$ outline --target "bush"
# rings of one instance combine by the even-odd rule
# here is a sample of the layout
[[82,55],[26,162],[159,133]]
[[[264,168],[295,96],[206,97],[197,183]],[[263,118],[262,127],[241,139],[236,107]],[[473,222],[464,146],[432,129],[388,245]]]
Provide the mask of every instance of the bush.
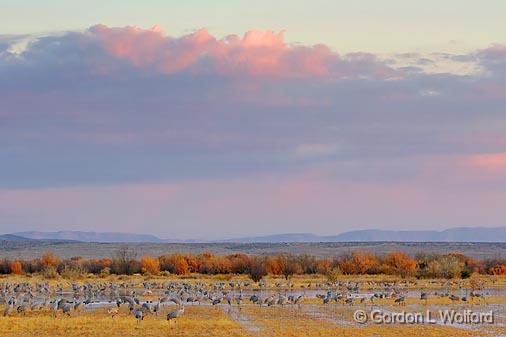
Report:
[[43,278],[50,279],[55,279],[59,277],[56,267],[52,266],[47,266],[43,268],[41,273],[43,277]]
[[63,278],[71,280],[76,279],[80,279],[84,278],[87,274],[85,270],[81,267],[77,265],[65,265],[63,269],[60,273],[60,274]]
[[489,269],[489,274],[494,275],[506,275],[506,265],[498,265]]
[[338,281],[339,277],[343,274],[341,270],[337,267],[327,272],[326,276],[328,281],[332,283],[334,283]]
[[463,268],[458,257],[451,255],[444,255],[435,260],[429,262],[427,270],[429,277],[450,279],[460,277],[463,270]]
[[292,275],[296,274],[299,274],[303,272],[302,268],[297,258],[290,254],[281,254],[277,256],[276,260],[279,267],[281,273],[285,278],[287,281]]
[[378,259],[374,254],[355,251],[355,252],[342,255],[341,257],[337,262],[340,269],[344,274],[375,274],[379,272],[379,263]]
[[316,269],[317,267],[317,273],[324,275],[331,271],[332,267],[332,261],[331,261],[327,259],[321,259],[323,260],[319,260],[318,259]]
[[9,264],[10,273],[13,274],[19,275],[24,274],[22,263],[18,260],[10,263]]
[[160,265],[159,260],[148,256],[145,256],[141,258],[141,269],[143,274],[157,275],[160,271]]
[[41,263],[43,268],[52,267],[56,268],[59,264],[59,258],[52,252],[48,251],[43,254],[41,258]]
[[111,274],[111,269],[110,267],[106,267],[104,268],[100,271],[100,272],[99,276],[103,278],[105,278]]
[[383,262],[383,266],[384,272],[388,274],[397,275],[403,277],[414,275],[416,271],[417,266],[417,262],[413,259],[403,252],[393,252],[388,254],[385,258]]
[[178,254],[174,255],[168,255],[159,257],[160,270],[169,272],[174,274],[181,275],[185,274],[189,272],[189,265],[185,256]]
[[267,273],[265,261],[266,260],[259,257],[255,257],[250,260],[250,263],[248,273],[251,279],[255,282],[259,282]]
[[125,246],[116,251],[112,260],[111,268],[114,273],[119,274],[130,275],[140,271],[139,264],[136,260],[137,255],[136,251]]

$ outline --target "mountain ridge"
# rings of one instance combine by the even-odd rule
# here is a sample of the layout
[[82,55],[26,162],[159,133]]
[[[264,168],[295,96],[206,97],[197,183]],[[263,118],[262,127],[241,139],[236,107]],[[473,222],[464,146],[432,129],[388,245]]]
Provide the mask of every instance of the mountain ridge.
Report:
[[147,242],[152,243],[259,243],[324,242],[376,242],[380,241],[391,242],[506,242],[506,227],[455,227],[439,231],[435,230],[386,230],[370,229],[349,231],[334,235],[318,235],[310,233],[287,233],[216,240],[195,240],[163,239],[154,235],[116,232],[58,231],[54,232],[34,231],[29,231],[0,235],[0,240],[8,240],[11,235],[13,240],[19,240],[23,238],[33,240],[61,240],[86,242],[109,243]]

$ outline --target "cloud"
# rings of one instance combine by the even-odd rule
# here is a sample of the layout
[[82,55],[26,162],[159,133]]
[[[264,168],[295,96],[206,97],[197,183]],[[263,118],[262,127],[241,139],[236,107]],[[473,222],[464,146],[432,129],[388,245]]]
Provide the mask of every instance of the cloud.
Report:
[[296,147],[295,152],[295,156],[305,158],[318,157],[325,157],[334,155],[338,152],[339,148],[337,145],[331,144],[301,144]]
[[477,154],[469,157],[466,161],[468,165],[490,172],[496,172],[501,173],[506,175],[506,153],[494,153],[490,154]]
[[[0,177],[0,186],[6,188],[138,183],[203,179],[237,178],[259,173],[287,173],[331,164],[337,174],[351,181],[408,179],[416,175],[419,156],[467,156],[501,152],[500,145],[479,141],[493,129],[498,136],[506,132],[504,109],[505,76],[502,68],[504,46],[496,45],[464,55],[399,53],[390,58],[363,52],[341,54],[323,45],[308,46],[294,45],[285,41],[283,32],[250,31],[241,36],[215,37],[203,29],[178,37],[167,34],[158,25],[149,29],[96,25],[84,31],[34,36],[0,38],[0,77],[0,160],[3,165]],[[454,71],[460,64],[472,65],[488,72]],[[7,52],[22,41],[29,41],[15,53]],[[372,171],[371,161],[386,163]],[[453,66],[443,71],[441,62],[452,62]]]
[[73,35],[74,39],[80,40],[82,48],[100,48],[107,54],[121,60],[126,60],[136,67],[152,68],[164,74],[174,74],[184,72],[204,74],[213,73],[228,76],[268,76],[287,78],[322,77],[337,78],[377,77],[382,78],[395,76],[396,72],[371,54],[355,53],[342,56],[323,45],[308,46],[296,46],[287,44],[284,40],[284,32],[277,32],[252,30],[245,33],[243,37],[232,35],[219,39],[211,35],[205,28],[180,37],[167,36],[160,27],[156,26],[150,29],[143,29],[136,27],[110,28],[104,25],[95,25],[79,36]]
[[484,67],[493,75],[506,75],[506,45],[500,44],[495,44],[485,49],[478,52],[477,55]]

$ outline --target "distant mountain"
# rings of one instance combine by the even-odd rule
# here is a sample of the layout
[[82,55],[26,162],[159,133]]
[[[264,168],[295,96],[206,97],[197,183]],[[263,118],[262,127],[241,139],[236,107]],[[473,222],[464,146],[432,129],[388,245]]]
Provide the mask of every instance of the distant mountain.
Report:
[[104,243],[135,242],[166,243],[203,243],[207,242],[230,243],[272,243],[313,242],[369,242],[380,241],[403,242],[506,242],[506,227],[460,227],[440,231],[428,230],[359,230],[346,232],[332,236],[321,236],[309,233],[292,233],[238,238],[214,241],[162,239],[154,235],[113,232],[93,232],[71,231],[48,232],[34,231],[0,235],[0,240],[19,240],[25,238],[37,240],[50,240],[92,242]]
[[4,235],[0,235],[0,241],[24,241],[31,240],[31,239],[23,237],[17,235],[9,234],[2,234]]
[[254,237],[249,237],[225,240],[222,242],[235,242],[240,243],[263,242],[267,243],[292,242],[366,242],[383,241],[406,242],[506,242],[506,227],[491,228],[489,227],[459,227],[441,231],[427,230],[414,231],[406,230],[399,231],[393,230],[361,230],[345,232],[338,235],[330,236],[320,236],[312,234],[283,234]]
[[316,235],[309,233],[289,233],[285,234],[269,235],[264,236],[248,237],[232,239],[222,240],[218,242],[222,242],[247,243],[265,243],[284,242],[288,243],[293,242],[319,242],[324,241],[325,237]]
[[68,240],[86,242],[93,242],[104,243],[108,242],[112,243],[123,242],[164,242],[159,238],[153,235],[141,234],[137,234],[114,232],[94,232],[72,231],[45,232],[37,231],[30,231],[28,232],[22,232],[14,233],[13,235],[26,238],[40,240]]

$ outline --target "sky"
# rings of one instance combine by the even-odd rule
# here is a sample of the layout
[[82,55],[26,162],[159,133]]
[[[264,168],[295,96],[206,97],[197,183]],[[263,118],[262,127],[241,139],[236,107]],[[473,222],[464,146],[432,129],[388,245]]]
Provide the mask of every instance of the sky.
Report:
[[356,3],[336,1],[243,1],[187,2],[157,1],[0,1],[0,232],[74,230],[146,233],[174,239],[212,239],[294,232],[333,234],[356,229],[441,229],[458,226],[505,226],[506,174],[506,23],[500,15],[506,11],[505,1],[363,1]]

